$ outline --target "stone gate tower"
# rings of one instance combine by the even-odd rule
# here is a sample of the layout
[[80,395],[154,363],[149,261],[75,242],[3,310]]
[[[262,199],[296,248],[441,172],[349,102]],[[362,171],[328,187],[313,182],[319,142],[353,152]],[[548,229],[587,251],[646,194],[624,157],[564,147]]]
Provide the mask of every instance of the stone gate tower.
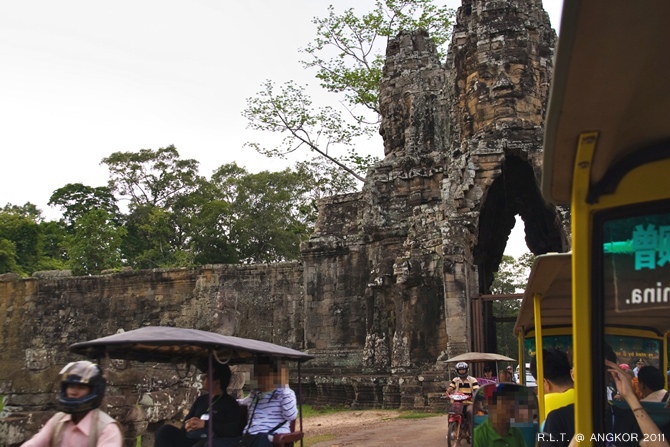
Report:
[[380,95],[385,158],[369,171],[362,193],[330,198],[322,202],[316,232],[302,247],[305,271],[305,346],[323,359],[323,364],[344,370],[362,364],[371,372],[400,372],[434,365],[439,356],[452,356],[469,350],[486,348],[486,338],[472,338],[471,296],[487,293],[518,214],[524,221],[528,248],[535,254],[567,251],[570,245],[566,213],[544,202],[539,191],[543,127],[556,37],[540,0],[462,0],[446,63],[441,62],[427,32],[402,33],[389,43]]

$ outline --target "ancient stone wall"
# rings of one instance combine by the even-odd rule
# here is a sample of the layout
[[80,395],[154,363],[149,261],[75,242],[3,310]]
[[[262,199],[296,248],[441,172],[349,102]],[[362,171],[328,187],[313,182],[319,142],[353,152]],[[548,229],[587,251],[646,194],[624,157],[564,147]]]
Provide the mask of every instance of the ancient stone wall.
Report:
[[[13,274],[0,277],[0,319],[3,323],[0,341],[0,394],[4,395],[5,414],[11,415],[0,422],[0,445],[14,445],[35,431],[53,411],[57,387],[53,383],[60,369],[70,361],[81,359],[66,350],[71,344],[149,325],[178,326],[212,331],[227,335],[256,338],[302,350],[304,341],[302,265],[297,262],[269,265],[239,266],[210,266],[194,269],[138,271],[86,277],[63,276],[20,279]],[[102,363],[111,382],[106,400],[110,414],[121,421],[129,438],[145,433],[150,426],[174,418],[179,420],[192,403],[195,393],[192,378],[182,379],[173,367],[136,365],[126,370],[103,358]]]

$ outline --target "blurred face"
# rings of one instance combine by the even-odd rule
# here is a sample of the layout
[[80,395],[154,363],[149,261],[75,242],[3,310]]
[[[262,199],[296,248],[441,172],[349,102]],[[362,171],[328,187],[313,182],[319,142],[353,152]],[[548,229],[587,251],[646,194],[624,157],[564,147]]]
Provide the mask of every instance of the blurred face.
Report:
[[[209,381],[208,374],[202,374],[200,377],[202,384],[201,390],[205,391],[209,391]],[[215,391],[219,391],[220,382],[216,379],[214,379],[212,383],[212,389]]]
[[89,386],[81,384],[67,384],[65,391],[66,397],[72,399],[79,399],[86,396],[86,395],[90,394],[91,390]]
[[514,397],[510,396],[499,396],[496,401],[495,407],[497,411],[495,412],[498,414],[505,414],[510,415],[514,414],[515,401]]
[[257,365],[254,367],[254,371],[258,385],[261,390],[270,390],[275,388],[279,386],[280,382],[279,377],[280,377],[279,373],[274,371],[270,365],[266,365]]
[[458,368],[457,373],[462,376],[466,375],[467,371],[466,369],[459,369]]

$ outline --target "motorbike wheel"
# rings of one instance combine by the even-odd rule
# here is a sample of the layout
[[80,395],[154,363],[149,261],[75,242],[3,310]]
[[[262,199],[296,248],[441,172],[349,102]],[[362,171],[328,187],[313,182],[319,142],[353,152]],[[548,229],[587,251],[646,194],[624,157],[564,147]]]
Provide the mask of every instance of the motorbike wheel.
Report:
[[457,447],[459,444],[460,429],[460,425],[458,421],[453,421],[448,424],[447,443],[447,447]]

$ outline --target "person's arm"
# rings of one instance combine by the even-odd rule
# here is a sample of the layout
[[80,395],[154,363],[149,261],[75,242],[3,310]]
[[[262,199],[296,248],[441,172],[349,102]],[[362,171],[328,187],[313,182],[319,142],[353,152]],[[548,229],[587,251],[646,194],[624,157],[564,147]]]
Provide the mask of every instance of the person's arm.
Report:
[[653,441],[641,442],[641,445],[648,447],[670,447],[670,444],[665,440],[662,432],[649,416],[647,412],[641,404],[634,392],[630,378],[619,366],[612,362],[606,360],[605,364],[609,367],[608,371],[613,374],[612,376],[620,395],[625,399],[633,413],[640,429],[644,435],[659,435],[650,437],[659,440]]
[[450,384],[447,389],[446,394],[448,396],[452,393],[457,389],[457,385],[454,378],[454,380],[451,381]]
[[238,399],[237,401],[239,405],[243,405],[249,407],[249,406],[252,402],[253,398],[252,396],[253,392],[251,393],[250,393],[245,397],[241,399]]
[[286,421],[290,421],[295,420],[298,416],[297,401],[296,396],[293,390],[289,388],[284,388],[282,394],[282,416]]
[[185,417],[182,425],[182,429],[189,431],[200,429],[205,427],[205,422],[199,418],[200,416],[205,413],[208,405],[208,395],[201,395],[194,401],[189,411]]

